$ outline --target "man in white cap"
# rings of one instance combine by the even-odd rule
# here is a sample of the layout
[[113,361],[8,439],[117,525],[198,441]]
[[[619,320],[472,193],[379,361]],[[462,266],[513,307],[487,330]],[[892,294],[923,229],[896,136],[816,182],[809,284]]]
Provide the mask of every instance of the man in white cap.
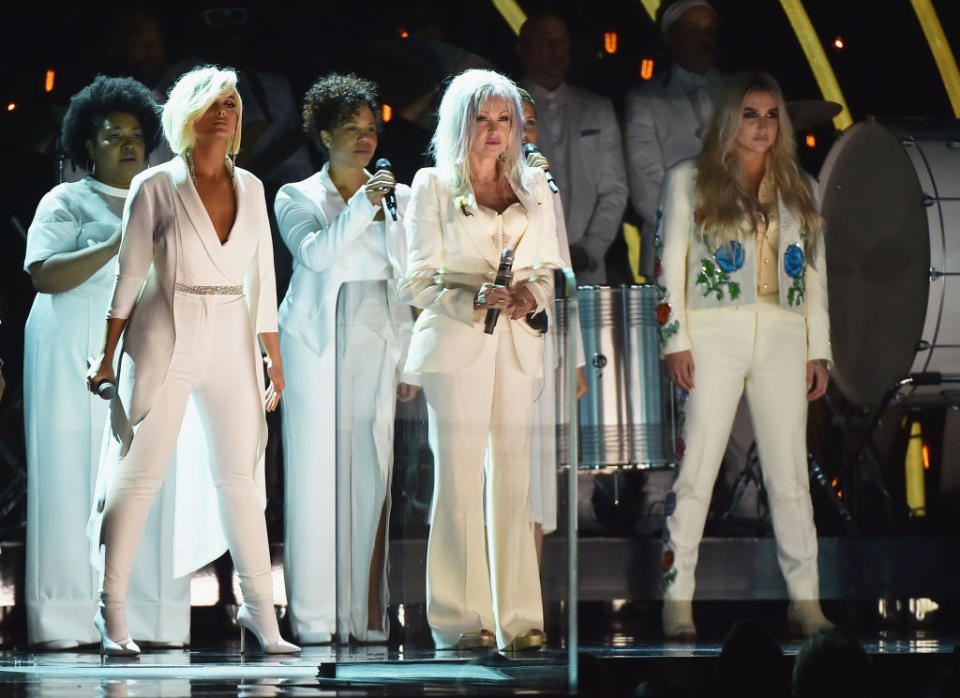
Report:
[[570,63],[570,40],[567,26],[563,19],[552,13],[538,13],[530,16],[521,28],[516,47],[525,74],[520,84],[530,93],[537,105],[541,149],[549,161],[559,189],[565,214],[572,267],[580,284],[602,284],[607,282],[603,256],[619,230],[628,195],[628,189],[620,131],[611,100],[565,82]]
[[652,281],[654,265],[654,235],[661,182],[666,170],[681,160],[696,156],[701,150],[699,132],[711,115],[715,99],[723,85],[723,78],[714,68],[717,51],[717,15],[708,0],[665,0],[658,9],[657,18],[670,61],[668,70],[627,93],[625,104],[626,151],[631,203],[642,219],[640,273]]

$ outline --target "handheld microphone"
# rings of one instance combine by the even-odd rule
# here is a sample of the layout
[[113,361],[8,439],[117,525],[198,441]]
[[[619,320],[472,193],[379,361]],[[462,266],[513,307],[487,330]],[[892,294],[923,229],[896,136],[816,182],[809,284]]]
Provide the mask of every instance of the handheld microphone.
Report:
[[[396,197],[394,189],[392,187],[384,198],[387,208],[391,215],[393,221],[398,221]],[[386,170],[392,173],[392,166],[389,160],[385,158],[381,158],[376,161],[375,166],[376,170]]]
[[[105,380],[96,385],[96,394],[101,398],[108,401],[113,399],[116,394],[116,385],[112,382]],[[88,357],[87,362],[88,369],[93,363],[94,359]]]
[[[510,249],[504,249],[501,254],[501,260],[495,281],[495,285],[500,286],[508,286],[513,279],[512,265],[514,261],[514,252]],[[486,314],[484,332],[492,335],[500,314],[500,309],[488,309]]]
[[[553,193],[556,194],[560,192],[551,171],[548,169],[544,171],[548,185]],[[523,147],[522,151],[525,157],[529,159],[529,156],[533,154],[540,154],[541,152],[537,146],[531,143],[527,143]]]

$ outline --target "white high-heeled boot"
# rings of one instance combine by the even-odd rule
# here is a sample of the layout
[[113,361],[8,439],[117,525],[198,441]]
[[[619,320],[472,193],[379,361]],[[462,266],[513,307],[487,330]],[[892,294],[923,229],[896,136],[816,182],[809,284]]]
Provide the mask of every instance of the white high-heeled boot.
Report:
[[125,587],[121,598],[104,591],[105,581],[105,545],[101,544],[99,548],[100,566],[100,585],[98,609],[93,620],[94,624],[100,635],[100,654],[110,656],[136,656],[140,655],[140,649],[129,634],[125,613]]
[[662,614],[663,634],[666,639],[692,640],[696,638],[696,628],[693,621],[692,610],[692,602],[688,600],[664,600]]
[[237,614],[237,622],[241,629],[241,637],[240,650],[242,654],[246,652],[245,632],[250,631],[256,638],[263,654],[295,654],[301,651],[300,647],[285,640],[281,637],[272,598],[256,599],[250,599],[244,598],[244,602]]

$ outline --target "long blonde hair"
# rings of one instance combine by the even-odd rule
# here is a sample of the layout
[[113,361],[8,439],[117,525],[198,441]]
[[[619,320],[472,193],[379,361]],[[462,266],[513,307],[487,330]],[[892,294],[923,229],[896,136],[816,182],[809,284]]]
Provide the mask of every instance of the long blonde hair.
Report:
[[443,171],[456,195],[465,194],[470,188],[469,154],[475,132],[477,116],[481,108],[490,98],[497,97],[504,99],[508,104],[511,117],[510,138],[502,157],[501,173],[516,187],[523,187],[521,176],[524,161],[522,157],[523,115],[520,97],[516,86],[512,80],[496,72],[482,69],[470,69],[455,77],[447,87],[440,104],[437,125],[430,147],[436,167]]
[[748,223],[751,231],[756,229],[763,216],[758,198],[747,181],[735,144],[735,138],[742,122],[745,99],[752,92],[766,92],[774,97],[779,111],[779,125],[777,138],[766,154],[765,175],[771,177],[782,202],[799,220],[808,251],[814,251],[822,230],[822,219],[817,211],[808,177],[800,169],[796,159],[796,139],[781,89],[775,79],[767,73],[756,72],[739,75],[724,90],[703,135],[704,149],[698,160],[694,204],[705,242],[713,249],[741,237],[744,231],[743,224]]

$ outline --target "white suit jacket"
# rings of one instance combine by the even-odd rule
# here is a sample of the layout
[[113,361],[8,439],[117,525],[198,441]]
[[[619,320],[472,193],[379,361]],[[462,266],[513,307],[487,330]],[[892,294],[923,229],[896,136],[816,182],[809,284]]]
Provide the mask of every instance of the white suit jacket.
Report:
[[[658,318],[664,355],[690,349],[692,345],[687,330],[687,311],[749,305],[757,303],[755,235],[747,233],[739,242],[741,254],[731,255],[727,246],[711,251],[704,240],[701,227],[695,220],[692,201],[697,169],[695,160],[685,160],[667,171],[664,183],[659,213],[658,246],[662,245],[661,274],[656,280],[659,296]],[[832,360],[827,292],[825,246],[822,236],[816,246],[812,262],[798,219],[780,200],[778,204],[779,233],[778,238],[778,269],[779,303],[782,308],[802,315],[806,318],[808,359]]]
[[[625,145],[631,204],[643,220],[644,240],[648,248],[642,251],[647,268],[640,271],[648,276],[652,270],[652,238],[662,182],[666,170],[682,160],[694,157],[701,152],[702,143],[697,133],[711,113],[701,113],[703,124],[698,116],[688,92],[689,88],[680,78],[681,69],[674,65],[666,81],[659,77],[632,89],[626,94],[624,115]],[[722,85],[722,75],[714,72],[707,75],[705,90],[710,100],[714,100]]]
[[[279,312],[279,323],[285,333],[297,337],[319,355],[327,348],[335,334],[337,297],[342,284],[349,281],[387,279],[392,292],[387,294],[395,324],[395,337],[402,354],[408,343],[413,318],[409,307],[396,302],[396,285],[406,265],[406,246],[403,227],[404,216],[410,200],[410,188],[398,183],[396,190],[398,221],[394,221],[385,208],[372,205],[361,188],[345,203],[329,175],[329,165],[325,164],[321,171],[300,182],[284,185],[278,192],[274,206],[280,234],[293,256],[293,274]],[[385,218],[387,260],[383,256],[371,236],[375,228],[370,227],[376,214],[382,210]]]
[[[134,439],[133,430],[146,416],[159,396],[171,362],[175,341],[174,311],[180,231],[198,235],[213,260],[221,259],[220,241],[181,157],[177,157],[134,176],[124,210],[122,241],[118,259],[117,276],[108,317],[127,318],[120,351],[117,398],[111,404],[113,437],[103,452],[98,480],[97,510],[101,508],[111,473]],[[215,492],[209,471],[205,438],[192,409],[188,407],[179,442],[190,442],[190,449],[178,449],[176,517],[174,538],[175,576],[190,572],[222,554],[226,545],[215,503]],[[240,168],[233,168],[233,180],[238,206],[231,236],[255,238],[256,251],[248,268],[243,273],[243,284],[253,338],[252,357],[255,373],[263,395],[263,374],[256,334],[277,331],[276,290],[271,236],[262,184],[256,176]],[[265,493],[263,455],[267,437],[266,419],[261,420],[259,450],[254,476],[261,493]],[[95,561],[99,538],[99,511],[93,511],[89,531]]]
[[[604,255],[619,232],[628,196],[627,176],[623,156],[623,146],[619,127],[612,103],[609,99],[580,88],[565,84],[560,86],[564,107],[562,144],[565,149],[562,159],[562,170],[552,168],[562,199],[569,243],[581,246],[588,254],[588,269],[576,273],[580,284],[601,284],[606,282]],[[557,156],[551,155],[549,113],[539,101],[537,107],[541,150],[553,164]],[[527,81],[520,84],[538,94],[542,89]]]
[[[411,201],[405,220],[408,248],[407,271],[400,285],[400,299],[423,309],[414,326],[405,372],[413,373],[454,372],[468,368],[480,355],[486,342],[493,338],[483,332],[485,311],[475,311],[473,304],[475,293],[486,282],[494,282],[500,261],[499,255],[490,242],[491,232],[480,215],[472,192],[459,196],[454,195],[446,177],[437,168],[423,168],[413,179]],[[526,284],[535,298],[538,311],[553,303],[553,270],[564,266],[559,252],[552,194],[541,169],[523,167],[523,187],[515,193],[529,215],[529,224],[515,250],[513,285]],[[521,368],[526,375],[537,376],[542,369],[542,337],[523,320],[508,320],[512,339]]]

